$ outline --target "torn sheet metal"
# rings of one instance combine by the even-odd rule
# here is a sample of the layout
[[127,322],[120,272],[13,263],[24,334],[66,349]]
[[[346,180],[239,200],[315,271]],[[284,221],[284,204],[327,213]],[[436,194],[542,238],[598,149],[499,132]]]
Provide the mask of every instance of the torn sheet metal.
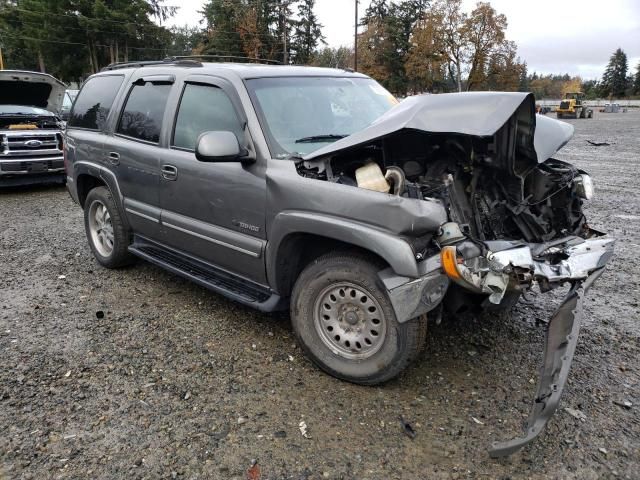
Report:
[[507,441],[493,443],[489,451],[490,456],[494,458],[509,456],[534,440],[544,428],[558,407],[561,396],[568,377],[576,346],[583,316],[583,303],[585,294],[593,283],[603,272],[602,268],[590,274],[586,280],[574,282],[562,305],[556,310],[548,325],[544,355],[536,394],[530,415],[523,436]]
[[367,128],[310,153],[304,159],[309,160],[368,143],[404,129],[410,129],[433,133],[452,133],[483,137],[493,136],[524,104],[530,104],[526,114],[531,115],[530,122],[539,126],[529,141],[531,148],[535,148],[539,162],[546,160],[567,143],[573,134],[573,126],[553,119],[533,114],[534,98],[532,94],[513,92],[468,92],[460,93],[412,96],[408,98],[387,112]]

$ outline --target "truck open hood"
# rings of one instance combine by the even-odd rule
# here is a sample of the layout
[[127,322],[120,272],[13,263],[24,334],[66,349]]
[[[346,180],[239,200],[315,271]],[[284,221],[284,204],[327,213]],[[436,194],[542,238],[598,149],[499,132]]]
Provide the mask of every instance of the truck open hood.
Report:
[[568,142],[573,134],[573,127],[566,123],[534,114],[534,99],[532,94],[512,92],[469,92],[461,93],[412,96],[408,98],[387,112],[368,127],[347,137],[308,154],[304,159],[309,160],[362,145],[404,129],[418,130],[433,133],[453,133],[484,137],[494,136],[514,115],[528,116],[526,123],[533,126],[527,142],[531,149],[535,149],[536,155],[539,162],[547,160]]
[[28,71],[6,70],[0,70],[0,105],[21,105],[42,108],[55,113],[59,112],[62,106],[66,85],[49,74]]

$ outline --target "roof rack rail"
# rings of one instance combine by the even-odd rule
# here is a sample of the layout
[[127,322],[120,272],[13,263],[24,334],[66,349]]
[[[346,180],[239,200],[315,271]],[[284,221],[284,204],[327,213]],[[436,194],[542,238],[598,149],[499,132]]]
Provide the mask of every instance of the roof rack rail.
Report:
[[201,63],[194,60],[173,58],[166,58],[162,60],[144,61],[118,62],[112,63],[100,70],[103,71],[107,71],[120,69],[124,68],[141,67],[155,65],[173,65],[196,66],[202,66]]
[[278,65],[282,65],[282,62],[275,60],[265,59],[261,58],[244,56],[226,55],[214,55],[207,54],[203,55],[198,55],[176,56],[168,57],[167,60],[185,60],[200,59],[207,60],[209,59],[221,61],[227,61],[231,62],[238,61],[253,63],[261,63]]

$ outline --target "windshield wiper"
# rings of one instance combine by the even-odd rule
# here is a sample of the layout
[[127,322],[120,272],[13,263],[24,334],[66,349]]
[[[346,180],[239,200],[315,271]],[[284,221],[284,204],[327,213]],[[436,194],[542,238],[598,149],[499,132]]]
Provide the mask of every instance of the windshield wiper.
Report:
[[295,143],[309,143],[324,142],[328,142],[341,139],[349,136],[345,134],[325,134],[323,135],[319,135],[304,137],[296,140]]

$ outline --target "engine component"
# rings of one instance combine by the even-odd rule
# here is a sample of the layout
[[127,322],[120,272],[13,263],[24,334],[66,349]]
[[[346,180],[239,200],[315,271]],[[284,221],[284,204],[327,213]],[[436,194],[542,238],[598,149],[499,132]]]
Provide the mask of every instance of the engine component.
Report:
[[390,189],[389,184],[385,178],[379,165],[375,162],[371,162],[355,170],[355,174],[358,187],[365,189],[384,193],[388,193]]
[[404,172],[401,168],[392,166],[387,168],[386,172],[384,177],[386,181],[392,185],[394,195],[402,195],[405,190],[405,185],[406,181]]
[[443,225],[439,234],[436,238],[437,242],[442,246],[451,245],[464,239],[465,237],[462,232],[458,224],[454,222],[448,222]]

